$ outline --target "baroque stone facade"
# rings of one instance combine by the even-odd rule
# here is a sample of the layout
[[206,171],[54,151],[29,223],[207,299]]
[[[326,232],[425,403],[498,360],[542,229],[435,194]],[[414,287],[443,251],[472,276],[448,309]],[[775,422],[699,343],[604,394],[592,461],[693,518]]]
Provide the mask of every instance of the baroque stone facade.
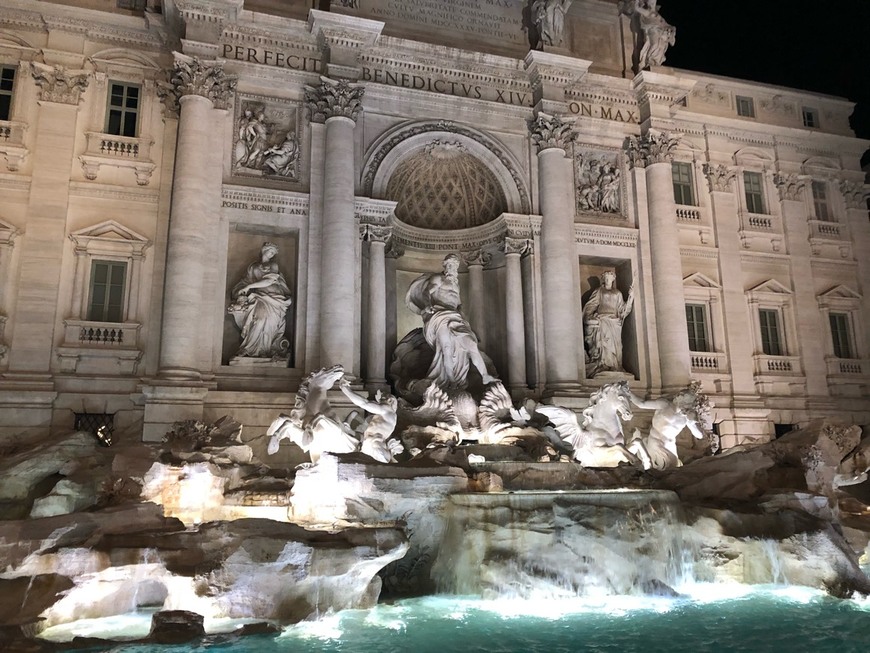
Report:
[[[0,120],[0,441],[71,429],[84,414],[113,420],[115,429],[154,440],[179,419],[212,420],[230,412],[252,433],[263,432],[277,410],[291,406],[300,380],[310,371],[341,363],[362,390],[386,385],[393,348],[419,321],[401,299],[414,279],[439,269],[446,253],[460,254],[465,317],[510,393],[580,407],[607,380],[584,338],[584,312],[605,278],[614,296],[633,299],[610,338],[620,338],[618,374],[637,395],[657,396],[698,379],[711,398],[723,446],[768,440],[780,431],[824,415],[870,425],[870,276],[867,189],[859,163],[864,146],[848,129],[849,101],[660,66],[676,31],[644,3],[595,1],[540,5],[533,17],[516,1],[467,3],[437,25],[384,1],[332,2],[329,11],[309,9],[310,2],[259,3],[230,0],[167,0],[148,4],[148,11],[100,10],[29,0],[4,0],[0,20],[0,66],[13,81],[8,112]],[[244,347],[267,312],[269,348]]]

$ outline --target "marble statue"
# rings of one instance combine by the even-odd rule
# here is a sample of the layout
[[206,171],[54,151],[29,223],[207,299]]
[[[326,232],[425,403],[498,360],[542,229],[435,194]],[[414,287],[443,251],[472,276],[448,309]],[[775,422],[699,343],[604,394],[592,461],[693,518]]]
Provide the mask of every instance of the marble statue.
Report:
[[534,0],[531,9],[533,20],[537,28],[539,36],[539,45],[561,47],[564,40],[564,30],[565,16],[573,0]]
[[397,422],[397,399],[391,395],[383,396],[380,390],[376,392],[375,401],[371,401],[353,391],[347,378],[343,377],[339,383],[340,390],[354,405],[371,414],[362,434],[360,451],[379,462],[388,463],[397,463],[395,456],[403,452],[403,445],[398,439],[392,438]]
[[576,413],[569,409],[559,406],[538,406],[535,411],[546,416],[555,427],[561,438],[573,448],[572,457],[584,467],[615,467],[622,463],[626,463],[635,466],[640,466],[637,456],[628,450],[624,444],[604,445],[599,436],[583,427],[578,421]]
[[631,27],[638,40],[642,40],[643,45],[638,56],[638,70],[643,70],[655,66],[660,66],[665,60],[665,54],[668,47],[674,45],[676,29],[665,21],[658,11],[659,5],[653,0],[620,0],[619,5],[620,12],[631,17]]
[[284,140],[281,144],[269,148],[263,152],[263,158],[262,167],[265,174],[286,177],[293,177],[295,174],[295,168],[299,153],[298,142],[296,136],[293,132],[288,132]]
[[241,146],[241,155],[238,159],[238,164],[245,167],[259,169],[262,163],[264,154],[268,144],[268,135],[269,129],[266,122],[265,113],[261,111],[255,115],[252,109],[247,109],[240,119],[238,129],[239,140],[237,141]]
[[711,442],[714,451],[719,448],[711,429],[711,404],[708,397],[701,390],[701,382],[695,381],[672,397],[663,397],[651,400],[643,400],[629,391],[628,396],[632,403],[640,408],[655,410],[648,435],[644,436],[636,429],[628,446],[629,450],[636,454],[642,461],[645,469],[655,468],[660,470],[682,466],[676,447],[676,438],[684,428],[688,428],[694,437],[700,440],[707,439]]
[[586,349],[586,377],[593,378],[603,372],[613,372],[624,373],[623,364],[622,329],[624,319],[632,312],[634,297],[634,286],[630,287],[627,298],[623,297],[622,291],[615,286],[616,276],[614,271],[608,269],[600,277],[601,285],[593,291],[583,309],[583,318],[584,338]]
[[290,290],[275,260],[279,248],[274,243],[266,242],[261,249],[260,258],[249,265],[245,275],[233,288],[231,292],[232,301],[226,310],[232,315],[241,332],[241,345],[235,357],[268,358],[276,360],[287,356],[289,343],[285,337],[287,311],[292,302]]
[[458,273],[460,258],[455,254],[448,254],[443,261],[443,273],[426,273],[411,283],[405,298],[406,305],[423,319],[423,333],[426,342],[434,352],[434,357],[426,376],[442,389],[463,389],[467,387],[469,371],[472,367],[479,373],[485,386],[495,380],[489,373],[480,351],[477,338],[461,311],[461,303]]
[[269,439],[267,451],[271,456],[277,452],[282,439],[288,439],[309,455],[312,464],[317,464],[323,452],[338,453],[347,453],[359,450],[359,441],[348,432],[348,427],[338,419],[329,401],[327,392],[344,376],[344,369],[340,364],[327,368],[323,368],[308,375],[301,383],[296,395],[296,403],[289,415],[282,414],[272,422],[267,432]]

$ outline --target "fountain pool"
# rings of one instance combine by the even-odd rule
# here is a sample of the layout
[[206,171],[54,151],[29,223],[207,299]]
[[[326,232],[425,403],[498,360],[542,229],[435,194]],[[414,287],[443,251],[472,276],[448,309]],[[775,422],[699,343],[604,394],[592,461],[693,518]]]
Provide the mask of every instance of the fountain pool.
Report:
[[[287,628],[279,636],[229,640],[219,635],[195,646],[115,645],[112,653],[182,653],[209,650],[237,653],[319,653],[332,652],[375,653],[411,651],[415,653],[542,652],[698,653],[732,651],[810,653],[857,653],[866,651],[870,640],[870,602],[833,599],[820,591],[788,586],[754,586],[697,584],[681,588],[683,599],[627,596],[546,600],[487,600],[461,597],[435,596],[380,605],[372,610],[349,610]],[[98,624],[90,623],[86,631],[92,636],[99,632]],[[150,616],[142,615],[140,627],[147,631]],[[74,634],[76,625],[70,623],[66,635]],[[55,628],[44,635],[61,636]]]

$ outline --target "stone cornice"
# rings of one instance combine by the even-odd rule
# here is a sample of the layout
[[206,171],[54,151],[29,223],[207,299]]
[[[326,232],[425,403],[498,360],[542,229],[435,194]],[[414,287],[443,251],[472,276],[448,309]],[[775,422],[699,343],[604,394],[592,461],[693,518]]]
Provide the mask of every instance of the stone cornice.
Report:
[[506,230],[505,220],[501,216],[487,224],[467,229],[448,231],[438,231],[414,227],[395,219],[392,223],[394,228],[393,241],[403,248],[427,251],[444,252],[466,251],[484,248],[496,248],[502,244]]
[[362,224],[381,225],[387,225],[393,215],[398,202],[387,200],[381,200],[362,197],[355,198],[354,213],[356,220]]

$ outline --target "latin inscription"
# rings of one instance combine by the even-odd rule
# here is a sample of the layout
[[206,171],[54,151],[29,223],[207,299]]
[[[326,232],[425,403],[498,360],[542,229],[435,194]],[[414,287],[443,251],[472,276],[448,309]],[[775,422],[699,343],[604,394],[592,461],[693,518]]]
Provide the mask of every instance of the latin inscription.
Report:
[[321,61],[315,58],[254,47],[248,47],[240,45],[223,44],[223,57],[229,59],[298,70],[309,72],[321,72]]
[[523,0],[368,0],[360,10],[360,15],[387,21],[402,21],[414,27],[449,32],[452,36],[458,32],[472,35],[477,38],[486,38],[528,46],[527,37],[522,24]]

